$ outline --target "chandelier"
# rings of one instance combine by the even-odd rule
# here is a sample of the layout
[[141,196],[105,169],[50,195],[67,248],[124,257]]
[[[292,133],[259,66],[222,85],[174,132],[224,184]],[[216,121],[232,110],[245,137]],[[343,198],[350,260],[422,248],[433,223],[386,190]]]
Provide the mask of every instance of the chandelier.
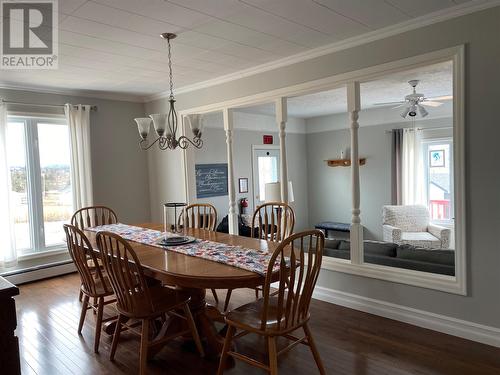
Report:
[[[185,116],[185,120],[189,125],[193,134],[193,138],[191,139],[183,135],[177,138],[178,122],[178,116],[174,106],[176,101],[173,92],[173,80],[171,54],[171,41],[178,35],[171,33],[164,33],[160,36],[167,41],[168,51],[169,82],[170,86],[169,105],[169,109],[168,113],[164,113],[152,114],[145,118],[136,118],[134,119],[137,124],[139,133],[141,139],[139,143],[142,150],[147,150],[157,143],[161,150],[181,148],[186,149],[190,144],[197,148],[201,148],[203,144],[201,137],[202,133],[202,119],[200,115]],[[149,143],[148,138],[151,126],[153,122],[155,132],[157,137],[153,142]]]

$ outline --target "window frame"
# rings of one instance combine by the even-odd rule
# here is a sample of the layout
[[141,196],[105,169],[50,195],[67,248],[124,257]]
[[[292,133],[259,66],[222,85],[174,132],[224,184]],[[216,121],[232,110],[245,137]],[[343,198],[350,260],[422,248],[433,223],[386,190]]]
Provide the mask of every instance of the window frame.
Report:
[[[69,127],[64,117],[56,114],[52,115],[37,115],[25,114],[17,112],[7,112],[7,123],[19,123],[24,125],[26,169],[27,177],[27,195],[28,203],[31,248],[27,249],[18,249],[18,259],[30,259],[64,252],[66,248],[65,242],[48,246],[46,245],[45,236],[45,230],[43,212],[43,200],[41,178],[40,153],[38,131],[38,124],[43,123]],[[70,177],[71,175],[71,161],[70,163]]]

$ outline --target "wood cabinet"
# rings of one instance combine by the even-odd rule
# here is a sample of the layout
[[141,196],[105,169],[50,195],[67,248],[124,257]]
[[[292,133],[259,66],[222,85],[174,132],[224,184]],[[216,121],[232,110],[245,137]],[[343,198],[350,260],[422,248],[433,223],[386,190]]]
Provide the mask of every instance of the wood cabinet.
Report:
[[15,331],[17,324],[16,312],[14,296],[19,294],[19,290],[17,287],[0,276],[0,361],[2,374],[16,375],[21,373],[20,370],[20,363],[18,339],[15,335]]

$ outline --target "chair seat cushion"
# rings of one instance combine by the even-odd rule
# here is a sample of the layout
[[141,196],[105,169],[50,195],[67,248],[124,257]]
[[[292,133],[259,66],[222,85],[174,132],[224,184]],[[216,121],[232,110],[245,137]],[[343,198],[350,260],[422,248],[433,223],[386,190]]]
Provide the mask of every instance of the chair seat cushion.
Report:
[[[258,300],[241,306],[234,310],[233,310],[226,315],[226,322],[239,328],[246,330],[258,330],[262,331],[261,326],[262,313],[264,305],[264,299],[262,298]],[[266,323],[265,331],[269,332],[276,331],[278,321],[277,316],[278,310],[277,312],[278,298],[276,297],[269,297],[268,313]]]
[[407,244],[413,245],[425,248],[440,248],[441,242],[437,237],[428,232],[402,232],[401,238],[401,242]]

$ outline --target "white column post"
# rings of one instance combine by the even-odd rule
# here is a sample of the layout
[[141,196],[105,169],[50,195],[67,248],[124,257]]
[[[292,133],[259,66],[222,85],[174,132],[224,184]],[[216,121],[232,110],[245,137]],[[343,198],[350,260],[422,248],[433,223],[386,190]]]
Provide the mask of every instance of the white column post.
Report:
[[229,227],[229,233],[232,234],[238,235],[238,214],[236,208],[236,198],[234,178],[233,153],[233,111],[228,108],[223,108],[223,116],[224,128],[226,135],[227,151],[228,173],[228,183],[229,205],[228,221]]
[[287,97],[282,97],[276,100],[275,110],[276,114],[276,121],[279,129],[280,161],[281,201],[288,203],[288,177],[287,170],[286,147],[286,133],[287,111]]
[[351,241],[351,263],[358,264],[362,262],[363,236],[363,228],[361,224],[360,213],[360,190],[359,167],[358,138],[358,133],[359,125],[358,121],[360,106],[360,86],[359,82],[350,82],[347,86],[347,96],[348,110],[350,117],[351,149],[351,177],[352,199],[352,213],[350,239]]

